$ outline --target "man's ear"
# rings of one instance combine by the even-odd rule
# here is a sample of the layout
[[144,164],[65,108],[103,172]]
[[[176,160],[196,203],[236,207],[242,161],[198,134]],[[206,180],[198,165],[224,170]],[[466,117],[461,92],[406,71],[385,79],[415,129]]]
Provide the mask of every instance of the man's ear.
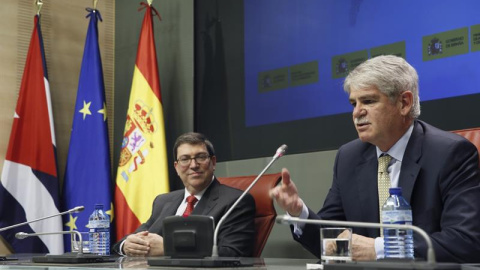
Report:
[[216,161],[216,156],[215,155],[210,157],[214,170],[215,169],[216,163],[217,159]]
[[410,113],[411,109],[413,106],[413,93],[410,91],[406,91],[402,93],[401,92],[399,99],[399,103],[401,114],[404,116],[408,115]]

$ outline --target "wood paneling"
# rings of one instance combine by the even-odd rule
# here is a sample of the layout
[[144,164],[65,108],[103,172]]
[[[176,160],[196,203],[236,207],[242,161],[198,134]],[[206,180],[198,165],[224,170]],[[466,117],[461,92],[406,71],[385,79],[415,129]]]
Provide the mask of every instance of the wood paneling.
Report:
[[[93,0],[64,1],[60,0],[43,0],[43,6],[41,12],[41,22],[50,86],[56,136],[59,178],[63,181],[64,172],[68,149],[79,75],[88,23],[86,7],[93,7]],[[3,0],[0,10],[0,61],[0,122],[0,164],[2,168],[10,134],[12,122],[22,75],[36,11],[33,0]],[[97,6],[104,21],[99,23],[99,40],[103,65],[109,119],[113,119],[114,59],[114,28],[115,0],[99,0]],[[112,136],[113,121],[109,121],[110,136]]]

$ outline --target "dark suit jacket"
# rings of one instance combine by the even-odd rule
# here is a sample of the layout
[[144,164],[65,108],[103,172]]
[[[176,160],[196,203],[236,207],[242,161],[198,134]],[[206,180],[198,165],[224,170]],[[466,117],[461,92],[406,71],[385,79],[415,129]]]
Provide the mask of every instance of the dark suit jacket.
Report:
[[[253,252],[255,229],[254,230],[255,202],[251,195],[247,194],[231,213],[221,226],[218,236],[218,248],[219,256],[226,257],[251,257]],[[201,199],[197,204],[192,214],[197,215],[204,215],[213,216],[216,225],[220,219],[228,210],[242,193],[242,191],[219,183],[216,177],[203,195]],[[165,217],[171,216],[175,215],[178,208],[181,203],[184,196],[184,189],[160,195],[154,200],[152,214],[148,221],[140,226],[135,232],[148,231],[152,233],[156,233],[162,236],[162,223]],[[114,252],[119,253],[120,244],[127,238],[125,237],[115,244],[112,249]]]
[[[403,195],[412,207],[413,223],[427,232],[432,240],[437,260],[453,262],[480,262],[480,183],[478,153],[474,145],[462,137],[452,133],[440,130],[417,119],[414,124],[414,128],[406,149],[402,163],[398,187],[402,187]],[[378,164],[375,146],[357,139],[342,146],[339,150],[336,157],[333,182],[322,208],[317,214],[309,209],[309,218],[314,219],[342,220],[368,222],[379,222],[378,203],[377,170]],[[319,235],[318,227],[307,225],[303,231],[303,235],[299,239],[294,233],[294,238],[316,256],[320,256]],[[415,234],[415,257],[426,258],[426,244],[421,237]],[[374,238],[379,236],[379,229],[353,228],[354,233]]]

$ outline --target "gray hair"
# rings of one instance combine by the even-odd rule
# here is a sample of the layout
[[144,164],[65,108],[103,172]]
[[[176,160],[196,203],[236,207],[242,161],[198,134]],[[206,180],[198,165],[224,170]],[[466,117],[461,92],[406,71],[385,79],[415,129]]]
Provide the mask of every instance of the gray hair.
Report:
[[179,146],[183,144],[198,145],[205,145],[210,156],[215,156],[215,151],[212,143],[202,134],[201,133],[189,132],[190,133],[181,134],[183,135],[179,136],[175,142],[173,150],[174,159],[176,162],[177,158],[177,151]]
[[402,93],[406,91],[411,91],[413,94],[413,105],[410,112],[410,117],[413,119],[417,118],[420,114],[420,102],[418,90],[418,75],[415,69],[401,57],[390,55],[383,55],[369,59],[358,66],[348,74],[344,82],[344,91],[349,94],[353,90],[366,89],[364,88],[374,87],[389,97],[392,102]]

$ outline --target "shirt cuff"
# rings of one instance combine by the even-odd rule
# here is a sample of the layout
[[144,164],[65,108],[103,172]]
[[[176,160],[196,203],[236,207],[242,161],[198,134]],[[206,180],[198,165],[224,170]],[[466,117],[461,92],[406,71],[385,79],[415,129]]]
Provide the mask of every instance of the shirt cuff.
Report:
[[126,240],[122,241],[119,247],[119,249],[118,254],[123,256],[127,256],[123,253],[123,247],[125,243],[125,241]]
[[[294,228],[293,229],[294,234],[298,237],[301,237],[303,233],[303,228],[305,227],[305,223],[301,222],[297,222],[293,224]],[[299,217],[301,219],[307,219],[309,214],[308,211],[308,209],[305,203],[303,203],[302,211]],[[290,216],[290,215],[287,211],[287,215]]]
[[377,258],[378,259],[383,259],[384,257],[384,241],[383,237],[378,237],[376,238],[375,239],[375,250]]

